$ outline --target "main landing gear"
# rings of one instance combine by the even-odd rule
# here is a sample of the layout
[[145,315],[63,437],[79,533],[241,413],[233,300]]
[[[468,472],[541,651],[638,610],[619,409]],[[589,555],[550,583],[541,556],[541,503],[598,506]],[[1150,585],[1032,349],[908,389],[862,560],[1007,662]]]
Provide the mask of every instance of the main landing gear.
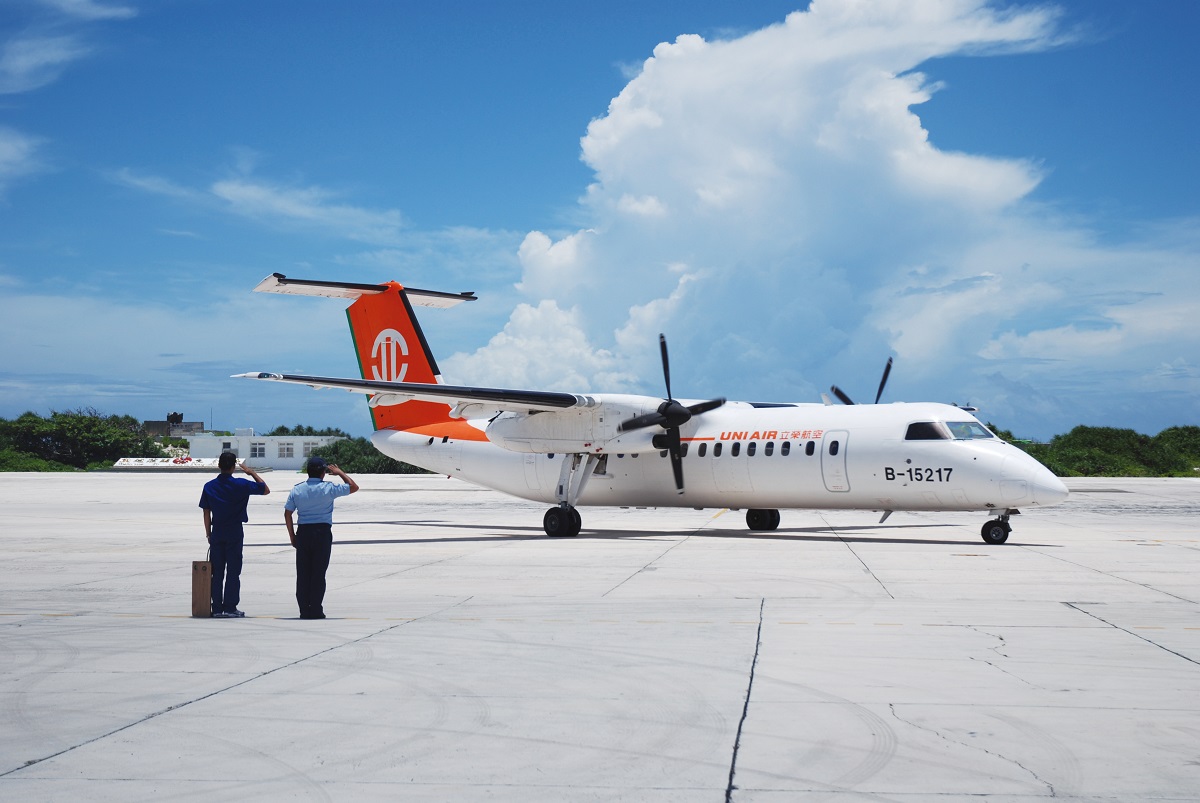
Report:
[[1010,513],[1006,512],[995,519],[989,520],[981,527],[981,536],[986,543],[999,545],[1005,543],[1012,529],[1009,520]]
[[558,507],[550,508],[545,514],[543,521],[543,526],[546,533],[550,538],[563,537],[574,537],[579,534],[581,527],[581,516],[576,508],[566,505],[562,505]]
[[748,528],[753,531],[772,531],[777,529],[781,521],[780,512],[776,509],[748,509],[746,515],[746,520]]
[[603,472],[604,459],[592,454],[566,454],[563,459],[559,480],[556,489],[557,506],[549,509],[544,515],[543,526],[548,537],[574,537],[579,534],[581,527],[581,516],[575,506],[587,482],[595,471]]

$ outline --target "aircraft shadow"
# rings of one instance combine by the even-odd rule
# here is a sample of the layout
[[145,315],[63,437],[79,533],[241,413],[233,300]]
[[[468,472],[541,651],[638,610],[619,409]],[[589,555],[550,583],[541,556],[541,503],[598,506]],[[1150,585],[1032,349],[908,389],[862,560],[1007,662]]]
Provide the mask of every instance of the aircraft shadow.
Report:
[[[584,540],[649,539],[660,537],[678,537],[768,540],[801,543],[817,543],[824,542],[903,545],[980,546],[981,539],[893,538],[877,535],[854,535],[864,531],[875,533],[883,531],[924,530],[935,528],[953,528],[961,526],[952,524],[872,525],[832,527],[781,528],[774,531],[724,530],[671,530],[637,531],[607,530],[583,528],[576,538],[549,539],[540,527],[503,525],[467,526],[435,520],[394,520],[390,521],[357,521],[335,522],[335,530],[359,526],[387,526],[478,530],[488,534],[417,538],[345,539],[335,537],[335,544],[358,545],[495,542],[498,536],[506,541],[557,541],[568,542]],[[286,543],[245,543],[246,547],[291,547]],[[1062,546],[1051,544],[1020,543],[1021,546],[1048,548]],[[279,526],[265,524],[251,525],[246,526]]]

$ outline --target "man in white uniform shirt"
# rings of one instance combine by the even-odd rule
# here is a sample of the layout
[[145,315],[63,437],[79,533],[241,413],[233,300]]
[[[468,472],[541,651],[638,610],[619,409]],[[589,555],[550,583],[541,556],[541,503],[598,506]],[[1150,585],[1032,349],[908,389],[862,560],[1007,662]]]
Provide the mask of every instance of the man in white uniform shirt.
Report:
[[[308,480],[293,487],[286,502],[284,517],[292,545],[296,551],[296,567],[297,571],[296,594],[301,619],[324,619],[323,600],[326,588],[325,574],[331,557],[333,508],[336,499],[358,491],[359,487],[353,479],[335,465],[328,464],[322,457],[311,457],[307,463]],[[344,483],[335,483],[324,479],[327,473],[339,477]],[[293,521],[294,514],[298,515],[298,527]]]

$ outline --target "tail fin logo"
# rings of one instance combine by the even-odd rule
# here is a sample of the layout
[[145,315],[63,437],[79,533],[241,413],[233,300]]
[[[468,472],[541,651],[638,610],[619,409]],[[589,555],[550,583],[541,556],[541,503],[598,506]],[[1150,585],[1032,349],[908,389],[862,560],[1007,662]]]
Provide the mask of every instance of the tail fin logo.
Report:
[[408,356],[409,352],[408,344],[402,334],[394,329],[388,328],[379,332],[375,339],[371,353],[372,360],[371,373],[375,380],[392,382],[403,381],[408,368],[408,361],[399,359]]

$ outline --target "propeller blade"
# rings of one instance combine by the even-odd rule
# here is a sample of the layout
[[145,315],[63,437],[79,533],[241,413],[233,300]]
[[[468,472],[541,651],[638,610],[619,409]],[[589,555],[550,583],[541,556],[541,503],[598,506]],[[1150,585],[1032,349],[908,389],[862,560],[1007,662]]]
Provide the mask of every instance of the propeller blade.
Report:
[[883,392],[885,386],[888,380],[893,364],[893,358],[889,357],[887,361],[875,399],[875,404],[878,404]]
[[660,333],[660,348],[665,382],[668,400],[673,399],[671,388],[667,343],[664,334]]
[[721,406],[727,401],[723,398],[715,399],[691,405],[686,408],[693,416],[708,412]]
[[854,402],[842,391],[836,386],[831,386],[831,391],[843,404],[850,405],[854,405]]
[[[667,448],[672,457],[672,465],[676,478],[676,484],[681,493],[683,488],[679,427],[689,421],[693,416],[707,412],[722,406],[726,401],[723,397],[686,406],[675,400],[671,395],[669,359],[665,335],[660,333],[660,346],[667,397],[655,411],[639,415],[626,420],[619,424],[618,431],[625,432],[652,426],[660,426],[666,431],[665,435],[655,435],[656,448]],[[665,437],[667,446],[659,446],[657,442]]]
[[666,450],[671,459],[671,464],[678,493],[683,493],[684,488],[681,441],[678,428],[668,428],[665,432],[654,436],[651,442],[656,449]]
[[621,423],[618,428],[621,432],[630,431],[656,425],[660,425],[666,422],[666,417],[657,411],[636,416]]
[[680,440],[680,434],[678,428],[671,428],[666,432],[668,443],[668,450],[675,481],[677,492],[681,494],[684,492],[684,485],[683,470]]

